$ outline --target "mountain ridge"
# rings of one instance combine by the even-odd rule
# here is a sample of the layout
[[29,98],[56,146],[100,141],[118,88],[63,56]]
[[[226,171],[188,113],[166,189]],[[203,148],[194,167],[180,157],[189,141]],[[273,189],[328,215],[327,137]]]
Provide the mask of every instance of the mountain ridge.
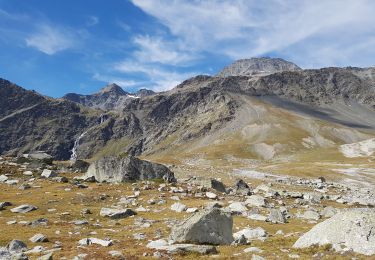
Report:
[[[75,143],[80,137],[76,151],[78,158],[89,158],[112,154],[128,153],[134,155],[157,156],[158,154],[172,156],[180,149],[182,158],[191,151],[209,149],[207,154],[211,154],[215,145],[223,140],[232,140],[233,153],[239,156],[245,150],[248,157],[273,159],[283,155],[288,146],[296,153],[318,148],[326,145],[335,146],[371,137],[375,126],[374,118],[375,92],[375,68],[348,68],[325,68],[321,69],[284,71],[263,75],[216,77],[201,75],[186,80],[171,90],[135,98],[121,99],[116,86],[112,86],[115,92],[105,91],[93,100],[83,100],[48,99],[36,94],[34,98],[42,101],[42,107],[36,101],[8,104],[4,116],[13,115],[5,119],[6,124],[0,121],[0,152],[12,151],[18,153],[37,149],[44,150],[48,147],[51,154],[60,159],[68,159]],[[4,99],[29,100],[26,90],[19,89],[19,94],[11,96],[11,91],[4,91],[12,85],[9,81],[0,88]],[[254,138],[249,129],[257,133],[258,126],[263,126],[265,138]],[[299,124],[297,120],[306,120],[311,129]],[[295,133],[293,138],[280,138],[288,132]],[[18,144],[16,139],[23,137],[30,141]],[[45,125],[48,121],[57,119],[58,124]],[[27,131],[23,128],[26,122],[27,127],[32,127],[35,131]],[[47,116],[44,112],[52,109],[53,113]],[[274,142],[275,139],[285,140],[279,144]],[[60,133],[61,128],[66,130],[65,134]]]

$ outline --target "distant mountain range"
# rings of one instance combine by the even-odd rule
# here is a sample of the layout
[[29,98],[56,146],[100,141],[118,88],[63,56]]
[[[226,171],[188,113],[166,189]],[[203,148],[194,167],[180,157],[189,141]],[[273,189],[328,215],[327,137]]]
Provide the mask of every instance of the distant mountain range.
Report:
[[45,150],[57,159],[67,160],[71,157],[73,148],[78,158],[97,158],[104,155],[126,153],[164,159],[170,161],[199,157],[208,160],[214,160],[228,156],[239,159],[268,160],[296,160],[301,156],[322,156],[329,151],[329,156],[345,156],[340,151],[342,145],[375,138],[375,68],[330,68],[303,70],[296,65],[281,59],[263,58],[251,58],[237,61],[225,68],[215,76],[200,75],[186,80],[173,89],[160,93],[155,93],[149,90],[141,90],[136,93],[128,93],[115,84],[108,85],[97,93],[90,95],[68,94],[60,99],[48,98],[32,91],[28,91],[4,79],[0,79],[0,153],[18,154],[36,150]]
[[127,104],[132,101],[131,99],[143,97],[155,94],[153,90],[142,89],[133,94],[129,93],[125,91],[119,86],[113,83],[108,85],[103,88],[98,92],[91,95],[82,95],[74,93],[69,93],[64,96],[63,99],[69,100],[89,107],[94,108],[106,110],[114,110],[123,108]]

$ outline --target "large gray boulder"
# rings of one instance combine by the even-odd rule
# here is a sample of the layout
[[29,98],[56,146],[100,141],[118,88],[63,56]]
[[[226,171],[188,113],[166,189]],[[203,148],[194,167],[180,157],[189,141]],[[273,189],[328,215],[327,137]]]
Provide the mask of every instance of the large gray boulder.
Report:
[[232,216],[228,213],[221,210],[217,208],[210,208],[197,213],[187,219],[180,224],[173,227],[169,239],[176,243],[186,243],[209,244],[215,245],[230,244],[233,242],[233,235],[232,231],[233,225],[233,221]]
[[101,182],[109,182],[113,183],[126,182],[130,182],[139,180],[154,179],[163,179],[167,182],[176,182],[173,172],[169,170],[166,166],[159,164],[150,162],[133,157],[110,156],[112,157],[105,157],[91,164],[87,170],[86,177],[94,177],[96,181]]
[[375,255],[375,209],[365,208],[359,208],[357,209],[352,209],[338,213],[331,218],[319,223],[297,240],[293,247],[298,248],[305,248],[316,244],[319,245],[332,244],[337,251],[346,250],[352,250],[355,252],[366,255]]

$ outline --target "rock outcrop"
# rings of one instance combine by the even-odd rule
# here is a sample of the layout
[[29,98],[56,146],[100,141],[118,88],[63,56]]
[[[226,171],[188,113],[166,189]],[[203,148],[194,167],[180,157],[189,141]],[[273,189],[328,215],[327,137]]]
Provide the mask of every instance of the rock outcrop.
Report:
[[96,181],[101,182],[111,182],[115,183],[124,182],[131,182],[139,180],[158,179],[162,179],[167,182],[175,182],[176,180],[172,171],[169,170],[166,166],[159,164],[146,161],[130,156],[126,157],[118,156],[114,156],[112,157],[105,157],[91,164],[88,169],[86,175],[87,178],[94,177]]
[[295,248],[305,248],[316,244],[321,245],[331,244],[337,251],[351,250],[357,253],[368,255],[375,255],[375,210],[368,208],[359,208],[357,209],[350,209],[339,213],[315,226],[296,241],[294,245]]

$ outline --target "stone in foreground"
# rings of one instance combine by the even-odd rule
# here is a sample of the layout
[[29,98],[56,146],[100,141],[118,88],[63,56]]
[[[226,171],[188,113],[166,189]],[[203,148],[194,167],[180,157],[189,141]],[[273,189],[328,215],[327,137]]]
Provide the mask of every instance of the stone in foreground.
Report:
[[173,172],[169,170],[166,166],[159,164],[146,161],[133,157],[110,156],[112,157],[105,157],[95,162],[90,165],[86,174],[86,177],[94,177],[96,181],[101,182],[119,183],[122,182],[131,182],[139,180],[156,179],[163,179],[167,182],[176,182]]
[[130,216],[136,215],[137,213],[132,210],[128,208],[124,209],[103,208],[102,208],[100,212],[100,216],[104,217],[108,217],[112,219],[117,219],[126,218]]
[[16,213],[26,213],[37,209],[38,208],[32,205],[26,204],[22,205],[21,205],[15,208],[11,209],[11,212]]
[[375,255],[375,209],[363,208],[361,209],[353,209],[341,212],[326,220],[316,225],[312,229],[297,240],[293,247],[298,248],[302,248],[309,247],[316,244],[319,245],[332,244],[335,249],[339,251],[349,250],[353,250],[354,252],[366,255]]
[[173,228],[169,238],[175,243],[192,243],[203,244],[222,245],[231,244],[233,241],[232,229],[233,227],[233,220],[230,214],[223,211],[217,208],[213,208],[209,209],[206,209],[201,212],[195,214]]
[[47,237],[45,235],[38,233],[40,234],[36,234],[28,240],[32,241],[30,242],[36,243],[43,242],[47,242],[49,241]]
[[112,240],[104,240],[96,238],[84,238],[80,240],[79,240],[78,244],[81,246],[91,245],[92,244],[97,244],[106,247],[113,245],[113,244]]

